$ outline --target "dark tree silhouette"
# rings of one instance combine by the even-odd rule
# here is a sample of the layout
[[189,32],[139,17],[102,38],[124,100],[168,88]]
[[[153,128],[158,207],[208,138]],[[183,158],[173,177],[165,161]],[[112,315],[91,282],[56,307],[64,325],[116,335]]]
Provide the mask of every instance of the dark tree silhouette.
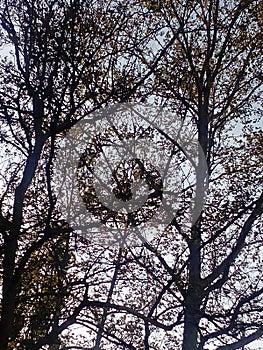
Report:
[[[0,121],[1,158],[0,241],[1,264],[0,279],[2,284],[1,299],[0,349],[7,350],[167,349],[200,350],[211,349],[241,349],[262,337],[262,224],[260,220],[263,209],[262,180],[262,134],[258,122],[262,115],[262,4],[255,0],[225,1],[221,0],[176,2],[172,1],[79,1],[75,0],[43,1],[20,0],[16,2],[1,1]],[[190,183],[192,174],[182,169],[180,197],[177,211],[168,226],[134,246],[98,244],[91,235],[82,236],[67,223],[57,205],[56,189],[53,180],[57,153],[67,134],[82,118],[93,118],[93,112],[114,103],[143,100],[175,114],[180,122],[186,124],[201,146],[196,165],[197,177],[195,187]],[[165,197],[166,185],[153,164],[145,165],[141,159],[134,158],[117,164],[109,184],[115,197],[127,203],[132,197],[131,189],[137,177],[145,180],[149,187],[148,200],[141,211],[125,216],[107,209],[99,201],[88,173],[101,149],[120,137],[118,130],[113,129],[106,138],[100,139],[95,158],[86,149],[79,163],[79,189],[87,209],[105,224],[133,226],[138,229],[153,216]],[[157,146],[152,150],[160,160],[169,149],[178,169],[186,163],[185,155],[177,140],[163,130],[169,130],[169,125],[164,125],[151,126],[157,134]],[[186,213],[192,204],[194,208],[204,201],[203,210],[192,227],[185,227]],[[201,155],[205,155],[209,176],[209,189],[204,192],[206,178]],[[133,134],[134,140],[149,134],[149,130],[144,126]],[[129,133],[125,134],[125,121],[120,139],[131,138]]]
[[[1,300],[0,349],[39,349],[46,345],[55,346],[62,331],[75,322],[77,316],[85,305],[85,298],[81,300],[81,293],[76,295],[73,309],[66,306],[71,304],[79,282],[78,278],[72,280],[67,271],[74,268],[72,230],[62,219],[56,208],[56,201],[52,187],[52,165],[55,151],[65,132],[79,120],[110,102],[127,100],[152,73],[152,68],[141,72],[135,70],[137,57],[131,57],[131,53],[138,47],[143,48],[149,42],[148,35],[134,24],[143,17],[136,3],[120,4],[114,1],[103,2],[97,1],[26,1],[22,0],[17,2],[1,1],[1,47],[2,53],[0,73],[1,87],[0,107],[1,129],[1,159],[3,163],[1,174],[1,215],[0,219],[1,237]],[[165,51],[155,57],[156,63]]]

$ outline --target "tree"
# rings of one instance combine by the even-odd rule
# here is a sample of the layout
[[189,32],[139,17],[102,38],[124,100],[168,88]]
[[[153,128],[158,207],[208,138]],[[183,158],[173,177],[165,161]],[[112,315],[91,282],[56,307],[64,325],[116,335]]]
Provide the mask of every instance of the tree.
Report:
[[[262,160],[262,134],[255,123],[260,116],[262,84],[262,35],[260,31],[262,6],[255,1],[225,1],[213,0],[181,3],[170,1],[125,2],[123,6],[113,1],[101,6],[99,1],[33,3],[21,1],[15,6],[8,2],[3,3],[1,36],[4,44],[12,44],[16,63],[1,60],[1,138],[10,164],[4,169],[1,225],[3,258],[1,271],[3,280],[0,341],[1,349],[88,349],[209,349],[239,349],[262,336],[262,262],[260,234],[263,196],[260,192]],[[192,227],[184,229],[186,207],[204,200],[205,173],[202,169],[201,150],[198,158],[196,186],[182,186],[179,208],[167,227],[151,238],[134,246],[100,246],[91,237],[78,235],[58,210],[52,179],[58,146],[62,144],[65,131],[70,130],[83,116],[112,102],[137,101],[141,97],[177,114],[182,123],[186,123],[197,137],[207,163],[209,178],[209,188],[202,211]],[[156,207],[165,194],[158,181],[149,180],[149,173],[138,160],[119,165],[114,174],[113,193],[125,201],[137,172],[140,178],[145,177],[157,192]],[[159,121],[156,153],[162,155],[167,148],[166,143],[172,144],[172,154],[178,167],[185,162],[183,151]],[[115,128],[113,134],[99,135],[100,147],[107,147],[107,142],[120,136]],[[86,153],[79,164],[79,168],[92,165]],[[85,203],[89,209],[94,193],[87,190]],[[140,132],[153,138],[153,128],[143,127]],[[137,226],[139,218],[134,214],[131,226]],[[185,184],[191,176],[187,175],[181,180]],[[138,137],[138,130],[134,128],[134,138]],[[125,138],[125,123],[121,133]],[[81,337],[77,329],[81,325]],[[123,39],[130,35],[129,42]]]
[[[1,48],[4,55],[1,60],[1,93],[0,104],[2,159],[4,165],[1,174],[1,279],[2,283],[1,300],[0,349],[39,349],[44,346],[57,347],[60,341],[59,336],[63,330],[72,324],[84,306],[80,293],[75,300],[72,295],[83,282],[77,277],[68,272],[74,268],[74,234],[57,209],[51,181],[54,153],[65,132],[79,120],[109,102],[125,100],[138,89],[151,73],[149,70],[131,75],[128,68],[135,71],[137,57],[131,57],[128,63],[121,60],[138,46],[142,47],[148,43],[147,36],[133,25],[140,17],[139,9],[134,2],[119,4],[113,1],[104,2],[96,1],[26,1],[22,0],[15,3],[8,1],[1,1]],[[73,299],[74,305],[69,307]]]
[[[262,213],[262,195],[260,191],[262,166],[260,156],[261,151],[262,133],[256,126],[261,114],[262,77],[260,70],[262,63],[262,35],[260,30],[261,6],[255,1],[241,2],[203,1],[197,3],[188,1],[186,5],[170,2],[159,2],[157,7],[146,1],[147,8],[154,13],[153,21],[166,24],[157,39],[168,38],[179,29],[179,35],[163,59],[154,69],[155,77],[152,95],[160,103],[176,112],[182,119],[192,124],[207,160],[210,180],[209,190],[202,214],[186,235],[181,226],[179,212],[165,232],[160,232],[159,240],[144,243],[140,248],[125,248],[121,258],[116,262],[119,278],[112,279],[111,292],[106,300],[98,301],[91,300],[86,304],[108,308],[101,315],[101,322],[98,326],[97,347],[108,348],[111,341],[128,348],[162,348],[205,349],[211,346],[221,349],[239,349],[261,337],[262,291],[260,220]],[[148,59],[149,52],[139,51],[142,64],[151,67],[151,63]],[[81,323],[87,327],[99,322],[83,314]],[[160,346],[159,342],[162,334],[167,334]]]
[[[179,23],[184,28],[174,47],[166,58],[166,64],[160,67],[156,74],[157,83],[160,87],[159,95],[168,99],[168,103],[181,115],[191,116],[196,127],[199,141],[206,156],[210,177],[209,192],[201,218],[193,227],[187,238],[189,267],[184,297],[184,330],[183,349],[203,348],[214,337],[220,340],[227,345],[218,348],[240,348],[262,334],[262,329],[258,318],[261,312],[262,290],[260,271],[261,259],[254,235],[258,236],[260,228],[259,219],[262,212],[262,195],[260,191],[261,177],[258,172],[257,167],[261,170],[260,159],[255,155],[259,152],[262,133],[252,126],[262,116],[258,108],[261,103],[262,77],[258,69],[262,64],[262,36],[259,23],[263,10],[257,2],[240,2],[202,1],[198,4],[190,2],[185,6],[177,7],[172,4],[159,10],[158,15],[166,19],[170,34]],[[243,126],[239,139],[232,136],[231,128]],[[246,282],[248,272],[254,263],[259,269],[255,275],[249,274],[250,283]],[[207,329],[203,329],[202,321],[206,324]],[[238,281],[243,281],[239,287]],[[252,138],[255,143],[251,146]]]

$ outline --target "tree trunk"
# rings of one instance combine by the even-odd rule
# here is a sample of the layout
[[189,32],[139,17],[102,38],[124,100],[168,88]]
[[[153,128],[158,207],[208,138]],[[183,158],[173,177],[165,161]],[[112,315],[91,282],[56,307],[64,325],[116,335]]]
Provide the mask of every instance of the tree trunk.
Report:
[[15,307],[16,293],[16,286],[13,282],[13,275],[15,258],[15,254],[17,247],[17,243],[16,239],[9,240],[5,237],[4,244],[3,274],[2,308],[1,312],[0,337],[0,349],[7,349],[8,342],[13,332],[13,316]]
[[183,339],[183,343],[182,350],[195,350],[197,349],[198,339],[198,327],[200,319],[199,312],[199,308],[197,305],[196,308],[192,307],[193,306],[188,306],[185,312],[184,330]]
[[188,244],[190,253],[189,258],[189,274],[188,287],[185,298],[184,330],[183,339],[183,343],[182,350],[196,350],[198,346],[198,332],[199,324],[201,317],[200,308],[203,296],[203,289],[201,277],[201,267],[200,244],[201,240],[200,233],[200,220],[192,227],[192,238]]
[[[189,252],[189,270],[188,289],[186,293],[185,300],[184,328],[183,343],[182,350],[197,350],[198,346],[198,334],[199,324],[201,317],[200,308],[203,296],[203,287],[201,277],[201,258],[200,254],[201,238],[201,216],[192,228],[190,241],[188,242]],[[209,89],[204,92],[201,89],[199,92],[199,104],[198,127],[198,140],[203,152],[204,158],[199,151],[199,157],[196,177],[196,193],[194,211],[204,203],[206,187],[206,179],[207,175],[204,163],[207,160],[208,170],[209,168],[209,159],[207,159],[208,150],[208,114]]]
[[40,140],[36,145],[33,153],[31,153],[28,157],[25,167],[22,180],[20,184],[16,189],[15,194],[13,214],[12,227],[9,233],[6,232],[4,236],[4,246],[3,269],[3,280],[2,303],[1,313],[0,332],[0,350],[6,350],[8,347],[8,343],[11,339],[13,335],[14,327],[15,306],[16,302],[17,292],[19,287],[21,275],[16,275],[15,265],[18,237],[22,223],[23,209],[23,203],[25,194],[34,176],[43,146],[44,140]]

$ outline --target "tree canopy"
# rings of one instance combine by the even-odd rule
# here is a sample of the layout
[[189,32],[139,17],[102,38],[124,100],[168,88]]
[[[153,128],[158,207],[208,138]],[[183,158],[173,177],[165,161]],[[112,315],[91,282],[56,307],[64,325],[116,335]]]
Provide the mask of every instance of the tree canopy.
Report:
[[[263,85],[262,60],[262,32],[263,10],[262,3],[256,0],[144,1],[54,0],[42,1],[20,0],[16,2],[0,1],[1,18],[0,31],[0,138],[1,146],[0,247],[1,313],[0,332],[0,348],[4,350],[172,349],[201,350],[253,349],[254,341],[263,337],[262,213],[263,209],[262,178],[262,89]],[[85,120],[101,129],[105,120],[111,124],[102,132],[94,133],[79,159],[77,187],[86,208],[97,221],[100,235],[104,227],[133,228],[141,234],[148,223],[154,222],[146,238],[134,242],[98,241],[90,228],[84,235],[66,218],[59,202],[56,178],[59,157],[69,135]],[[146,150],[144,159],[124,155],[114,169],[108,166],[110,177],[105,185],[119,202],[131,203],[137,182],[149,189],[143,204],[133,212],[124,214],[103,204],[96,190],[96,163],[112,144],[118,147],[128,141]],[[104,111],[117,106],[140,106],[144,122],[137,125],[125,115],[121,121],[114,117],[106,119]],[[165,159],[175,167],[163,177],[157,165]],[[176,202],[176,209],[166,223],[167,197]],[[150,124],[145,113],[153,110],[158,111]],[[197,215],[189,226],[189,212]],[[189,154],[197,158],[190,164]],[[114,161],[109,154],[106,164]],[[189,142],[192,136],[196,143]],[[158,210],[163,205],[162,215]]]

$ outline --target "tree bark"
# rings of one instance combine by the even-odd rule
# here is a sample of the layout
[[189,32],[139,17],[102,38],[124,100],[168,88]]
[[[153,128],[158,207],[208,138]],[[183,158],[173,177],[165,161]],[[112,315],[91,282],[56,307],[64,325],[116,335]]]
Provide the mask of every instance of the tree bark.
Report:
[[203,291],[202,286],[200,275],[201,267],[200,244],[199,222],[192,228],[193,234],[193,239],[189,243],[190,254],[189,263],[189,280],[188,289],[186,293],[185,300],[184,330],[183,339],[183,343],[182,350],[193,350],[197,349],[198,339],[198,331],[199,323],[201,318],[200,309]]
[[[201,317],[200,308],[203,297],[203,292],[204,288],[202,283],[201,274],[201,255],[200,251],[201,245],[201,216],[193,226],[191,230],[191,237],[188,243],[189,251],[189,272],[188,287],[185,298],[184,330],[182,350],[196,350],[198,347],[198,334],[199,324]],[[207,186],[206,181],[207,175],[204,163],[207,159],[208,171],[209,171],[209,161],[207,158],[208,150],[208,123],[209,115],[208,111],[209,91],[204,92],[200,89],[199,94],[198,137],[198,140],[202,150],[199,150],[197,173],[196,174],[196,192],[194,210],[204,203],[206,188]]]
[[15,192],[12,227],[9,233],[5,232],[4,237],[4,246],[3,269],[3,290],[0,329],[0,350],[6,350],[8,347],[8,343],[12,337],[14,329],[14,323],[13,325],[15,310],[16,298],[19,287],[19,279],[15,278],[15,263],[19,232],[22,224],[23,204],[25,194],[34,176],[40,157],[44,141],[39,139],[39,143],[37,140],[34,151],[28,156],[21,182]]
[[185,316],[184,326],[183,343],[182,350],[195,350],[197,349],[198,337],[198,327],[200,319],[199,315],[199,308],[197,304],[194,308],[194,304],[186,307]]

